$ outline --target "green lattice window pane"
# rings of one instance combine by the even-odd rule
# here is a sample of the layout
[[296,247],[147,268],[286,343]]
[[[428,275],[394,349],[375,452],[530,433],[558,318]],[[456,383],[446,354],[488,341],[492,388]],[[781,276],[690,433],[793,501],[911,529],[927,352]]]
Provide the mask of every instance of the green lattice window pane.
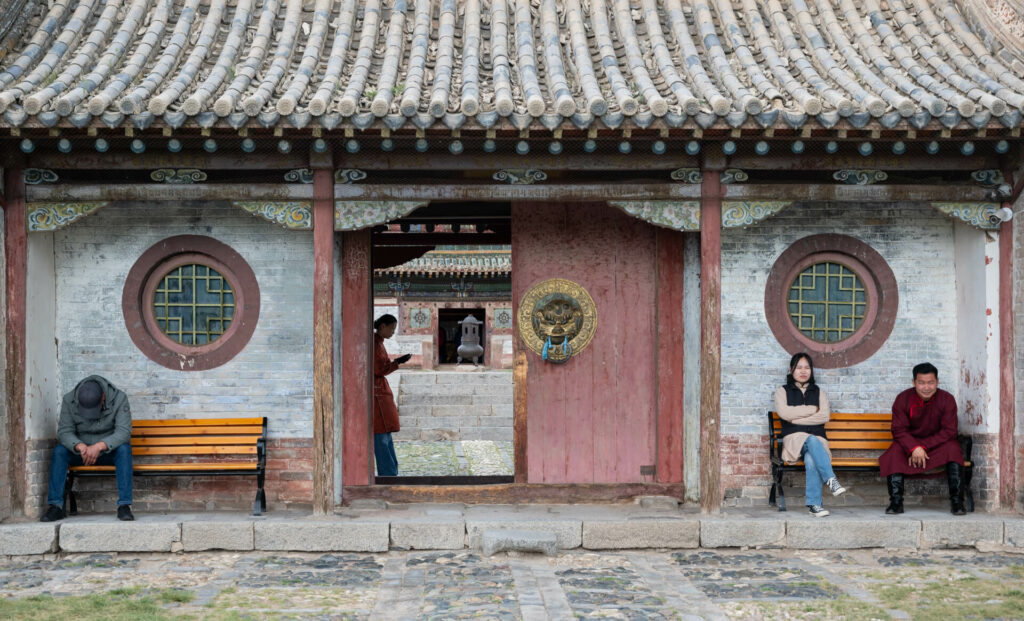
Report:
[[842,264],[831,262],[822,262],[811,265],[798,274],[791,286],[787,300],[789,314],[794,324],[805,336],[819,342],[828,343],[840,341],[850,336],[861,326],[867,312],[867,296],[863,283],[855,273]]
[[214,341],[227,331],[234,316],[235,304],[234,293],[228,281],[214,269],[202,264],[187,264],[176,268],[164,276],[154,292],[154,316],[159,327],[169,337],[182,345],[203,345]]

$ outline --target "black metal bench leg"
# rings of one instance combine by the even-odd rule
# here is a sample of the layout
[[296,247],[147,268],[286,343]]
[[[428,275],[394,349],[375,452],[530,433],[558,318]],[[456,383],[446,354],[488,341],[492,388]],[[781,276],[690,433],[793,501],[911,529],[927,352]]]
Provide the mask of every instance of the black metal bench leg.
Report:
[[72,473],[68,472],[65,483],[63,509],[67,515],[77,515],[77,505],[75,493],[73,492],[74,477]]
[[770,506],[776,506],[776,497],[775,470],[773,465],[772,482],[768,501]]
[[776,470],[774,486],[777,491],[777,497],[778,510],[784,513],[787,509],[784,495],[783,480],[784,471],[780,468]]
[[263,471],[260,471],[257,475],[257,486],[258,488],[253,507],[253,515],[257,516],[266,511],[267,507],[264,486],[264,482],[265,476]]

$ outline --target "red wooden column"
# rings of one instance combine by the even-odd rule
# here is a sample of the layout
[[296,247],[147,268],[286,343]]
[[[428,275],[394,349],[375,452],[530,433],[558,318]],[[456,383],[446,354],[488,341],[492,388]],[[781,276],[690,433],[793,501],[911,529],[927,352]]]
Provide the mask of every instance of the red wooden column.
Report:
[[660,228],[656,229],[657,267],[656,317],[658,341],[656,356],[657,374],[657,465],[656,469],[657,481],[663,483],[677,483],[683,481],[683,365],[684,361],[683,336],[683,258],[684,240],[682,232]]
[[1015,349],[1013,307],[1014,309],[1013,288],[1013,220],[1001,224],[999,240],[999,273],[1000,385],[999,473],[1000,489],[1000,505],[1005,508],[1012,508],[1016,500],[1016,448],[1014,443],[1016,414],[1015,409],[1015,390],[1014,359]]
[[313,232],[314,236],[314,365],[313,381],[314,397],[313,444],[313,509],[315,515],[326,515],[333,509],[334,461],[334,311],[334,228],[333,171],[331,167],[323,168],[314,168]]
[[723,496],[721,483],[720,440],[721,343],[721,196],[720,169],[716,168],[703,169],[701,209],[701,312],[702,330],[701,339],[700,458],[700,490],[701,508],[703,512],[717,512],[721,507]]
[[6,269],[6,408],[8,423],[8,435],[10,446],[5,448],[3,458],[8,459],[8,468],[10,487],[10,499],[12,512],[20,513],[24,511],[26,488],[25,419],[26,314],[27,258],[27,235],[24,172],[22,168],[6,168],[5,173],[5,204],[4,208]]
[[342,477],[343,485],[350,486],[370,485],[373,471],[370,430],[370,404],[372,396],[372,385],[370,359],[372,291],[371,270],[371,232],[367,230],[342,233],[342,307],[341,311],[342,323],[342,400],[343,436]]

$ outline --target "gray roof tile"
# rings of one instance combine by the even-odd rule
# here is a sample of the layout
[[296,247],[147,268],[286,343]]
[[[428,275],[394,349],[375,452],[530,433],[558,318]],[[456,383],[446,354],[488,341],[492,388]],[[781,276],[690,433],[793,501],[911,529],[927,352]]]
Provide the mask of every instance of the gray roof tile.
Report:
[[297,127],[368,127],[381,120],[389,129],[491,127],[503,116],[508,126],[525,129],[539,118],[548,129],[562,125],[618,127],[679,126],[693,119],[699,127],[744,125],[833,127],[843,119],[860,126],[876,121],[883,127],[982,127],[991,122],[1018,127],[1024,107],[1024,53],[1018,38],[985,30],[1002,27],[998,20],[981,20],[972,4],[964,14],[952,0],[378,0],[53,0],[20,0],[11,9],[31,13],[27,19],[0,13],[0,39],[0,112],[6,125],[128,125],[269,126],[285,122]]

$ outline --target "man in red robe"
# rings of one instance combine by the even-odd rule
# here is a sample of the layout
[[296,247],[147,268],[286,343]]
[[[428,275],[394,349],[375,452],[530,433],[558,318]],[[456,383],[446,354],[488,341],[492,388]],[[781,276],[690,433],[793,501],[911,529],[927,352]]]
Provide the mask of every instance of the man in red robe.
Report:
[[954,397],[949,393],[938,388],[937,368],[928,362],[916,365],[913,370],[913,387],[899,394],[893,403],[891,430],[894,442],[879,458],[880,473],[886,477],[890,501],[885,514],[903,514],[904,475],[927,475],[945,465],[949,490],[952,515],[964,515],[964,462],[961,449],[957,439],[958,428],[957,407]]

